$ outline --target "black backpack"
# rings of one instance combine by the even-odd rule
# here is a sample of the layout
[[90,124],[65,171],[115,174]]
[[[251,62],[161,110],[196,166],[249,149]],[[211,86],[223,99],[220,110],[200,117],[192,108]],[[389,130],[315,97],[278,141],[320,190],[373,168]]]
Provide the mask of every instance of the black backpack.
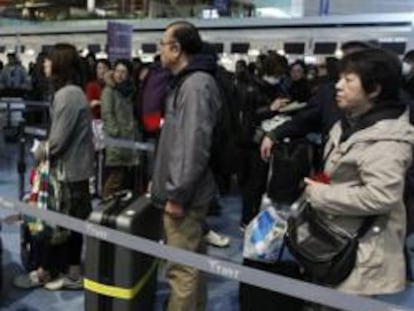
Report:
[[[236,173],[241,163],[240,156],[240,152],[239,148],[241,139],[241,124],[239,118],[240,108],[238,105],[237,92],[229,76],[225,73],[220,72],[215,75],[207,71],[203,71],[213,76],[216,82],[221,95],[222,104],[217,121],[213,131],[213,138],[210,153],[210,166],[214,176],[227,176]],[[173,106],[175,107],[179,89],[189,75],[197,71],[192,71],[182,76],[176,85],[176,89]]]
[[242,140],[242,129],[240,117],[240,113],[241,109],[240,104],[239,95],[230,75],[223,71],[219,71],[215,78],[221,94],[222,104],[220,115],[214,130],[211,154],[210,165],[214,174],[217,175],[228,176],[236,173],[241,165],[241,152],[240,148]]

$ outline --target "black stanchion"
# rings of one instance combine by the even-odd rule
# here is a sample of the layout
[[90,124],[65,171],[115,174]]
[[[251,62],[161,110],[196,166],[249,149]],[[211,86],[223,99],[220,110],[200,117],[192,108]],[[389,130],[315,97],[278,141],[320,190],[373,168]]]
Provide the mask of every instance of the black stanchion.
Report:
[[19,180],[18,178],[19,186],[19,199],[22,200],[24,196],[25,190],[25,176],[26,170],[25,153],[25,149],[26,139],[24,130],[25,126],[25,122],[23,121],[19,123],[18,133],[19,137],[18,143],[19,141],[18,148],[19,148],[18,153],[18,158],[17,169]]

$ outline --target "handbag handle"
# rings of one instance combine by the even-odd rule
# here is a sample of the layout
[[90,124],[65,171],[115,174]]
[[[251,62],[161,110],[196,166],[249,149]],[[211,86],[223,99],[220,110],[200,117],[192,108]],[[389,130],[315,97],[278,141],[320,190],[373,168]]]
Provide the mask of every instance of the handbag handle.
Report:
[[279,252],[277,260],[277,262],[281,262],[282,258],[283,258],[284,252],[286,246],[286,242],[284,237],[283,240],[283,241],[281,246]]

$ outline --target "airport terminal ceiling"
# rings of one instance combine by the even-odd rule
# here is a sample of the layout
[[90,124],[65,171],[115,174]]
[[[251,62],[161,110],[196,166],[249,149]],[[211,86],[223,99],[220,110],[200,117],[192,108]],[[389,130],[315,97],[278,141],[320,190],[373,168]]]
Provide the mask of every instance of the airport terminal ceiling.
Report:
[[[414,1],[406,0],[369,0],[364,1],[354,0],[201,0],[69,0],[50,1],[44,0],[19,1],[0,0],[0,34],[2,38],[0,45],[0,59],[4,59],[7,52],[19,46],[24,52],[20,51],[22,60],[26,62],[31,59],[47,45],[64,41],[74,43],[81,51],[93,46],[96,51],[105,51],[108,20],[116,20],[131,24],[134,29],[132,44],[134,57],[146,53],[145,47],[157,45],[165,25],[178,18],[188,18],[200,28],[204,39],[219,45],[222,54],[231,54],[235,57],[245,54],[255,55],[259,52],[271,49],[280,51],[285,49],[287,45],[298,44],[302,46],[301,51],[293,49],[292,57],[302,57],[315,54],[332,54],[336,51],[319,48],[328,45],[338,47],[340,43],[349,40],[385,41],[401,50],[400,44],[404,42],[404,51],[414,47],[413,23],[414,17]],[[246,53],[235,53],[233,46],[240,43],[247,43],[249,47]]]
[[[50,20],[85,19],[114,18],[149,18],[182,17],[192,17],[201,16],[203,10],[211,8],[217,9],[220,16],[230,16],[235,9],[246,10],[246,15],[253,16],[255,5],[252,0],[160,0],[153,1],[149,0],[70,0],[50,1],[44,0],[16,1],[0,0],[0,6],[3,6],[2,15],[8,17],[39,21]],[[281,2],[288,2],[291,0],[278,1]]]
[[[284,42],[304,42],[307,47],[312,48],[315,42],[324,41],[332,41],[339,42],[347,40],[383,40],[399,41],[404,40],[411,44],[413,14],[376,14],[310,17],[287,19],[258,18],[240,19],[223,18],[211,20],[191,19],[199,28],[206,40],[224,44],[224,51],[228,50],[231,43],[236,42],[250,42],[252,47],[277,48]],[[70,41],[81,45],[88,44],[100,44],[104,49],[106,38],[107,24],[105,20],[93,22],[89,21],[36,23],[36,24],[0,27],[0,33],[2,37],[1,45],[9,49],[13,48],[15,44],[23,44],[36,50],[43,44],[48,44],[58,41]],[[134,29],[133,42],[137,44],[142,43],[158,43],[165,26],[175,19],[144,19],[146,20],[123,21],[132,25]]]
[[410,0],[366,0],[362,1],[358,0],[0,0],[0,16],[15,19],[31,21],[43,21],[77,19],[95,19],[118,18],[140,19],[145,18],[166,18],[183,17],[210,18],[231,17],[235,18],[246,17],[262,17],[285,18],[325,15],[341,15],[375,13],[393,13],[414,11],[414,2]]

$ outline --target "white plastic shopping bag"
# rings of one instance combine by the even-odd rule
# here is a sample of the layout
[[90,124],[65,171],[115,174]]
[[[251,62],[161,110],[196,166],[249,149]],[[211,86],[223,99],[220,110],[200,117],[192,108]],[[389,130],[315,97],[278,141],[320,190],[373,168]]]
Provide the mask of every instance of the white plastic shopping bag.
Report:
[[248,225],[245,232],[244,242],[243,257],[248,259],[270,263],[277,262],[284,242],[284,238],[287,228],[287,222],[274,207],[270,205],[261,211]]

